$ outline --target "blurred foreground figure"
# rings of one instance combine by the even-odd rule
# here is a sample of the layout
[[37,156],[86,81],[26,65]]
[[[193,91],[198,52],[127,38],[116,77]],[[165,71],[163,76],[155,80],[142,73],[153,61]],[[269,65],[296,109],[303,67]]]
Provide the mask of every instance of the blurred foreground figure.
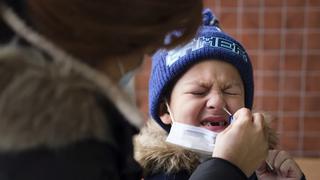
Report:
[[[201,21],[201,13],[202,5],[201,1],[187,0],[132,0],[128,1],[120,0],[97,0],[93,1],[81,0],[0,0],[0,7],[1,18],[0,23],[0,175],[0,180],[60,180],[141,179],[141,168],[134,160],[132,156],[132,136],[137,133],[143,122],[139,113],[125,92],[126,83],[141,64],[144,53],[150,53],[161,47],[170,47],[189,40],[195,33]],[[164,45],[163,41],[165,36],[169,33],[178,30],[184,32],[170,44]]]

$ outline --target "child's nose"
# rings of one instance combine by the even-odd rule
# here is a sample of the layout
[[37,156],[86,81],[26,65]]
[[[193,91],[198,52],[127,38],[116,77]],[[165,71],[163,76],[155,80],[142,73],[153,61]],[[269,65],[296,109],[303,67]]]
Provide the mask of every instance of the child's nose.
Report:
[[221,109],[225,106],[225,102],[223,97],[221,93],[212,93],[209,97],[206,103],[207,108],[214,109]]

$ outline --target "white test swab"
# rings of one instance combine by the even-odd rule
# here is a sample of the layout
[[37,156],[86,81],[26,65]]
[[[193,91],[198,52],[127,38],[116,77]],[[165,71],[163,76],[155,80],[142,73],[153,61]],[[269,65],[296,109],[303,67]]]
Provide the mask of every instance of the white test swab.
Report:
[[227,107],[223,107],[223,110],[230,116],[228,120],[229,122],[227,123],[231,124],[232,123],[234,119],[233,120],[233,115],[225,108]]
[[233,116],[232,115],[226,108],[227,107],[223,107],[223,109],[229,116]]

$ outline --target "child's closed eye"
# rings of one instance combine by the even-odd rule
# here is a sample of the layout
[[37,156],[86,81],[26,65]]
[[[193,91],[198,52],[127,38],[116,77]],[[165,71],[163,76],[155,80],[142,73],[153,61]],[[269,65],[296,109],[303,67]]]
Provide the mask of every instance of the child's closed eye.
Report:
[[222,92],[227,95],[233,95],[231,96],[241,95],[241,89],[239,87],[235,86],[228,86],[230,87],[226,87],[222,89]]
[[229,95],[239,95],[240,93],[233,90],[234,91],[230,90],[224,90],[223,93]]
[[195,96],[202,96],[207,94],[207,91],[192,91],[189,93]]
[[195,96],[203,96],[207,94],[208,93],[208,89],[207,88],[199,87],[197,88],[192,88],[186,91],[186,94],[189,94]]

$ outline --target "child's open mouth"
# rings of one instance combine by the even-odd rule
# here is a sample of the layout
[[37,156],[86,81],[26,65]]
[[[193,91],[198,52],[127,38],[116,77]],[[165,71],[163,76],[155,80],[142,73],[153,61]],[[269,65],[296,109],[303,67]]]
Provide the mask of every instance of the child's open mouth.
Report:
[[211,131],[217,132],[221,132],[222,131],[228,126],[228,122],[222,117],[218,117],[220,118],[208,118],[200,122],[200,126]]
[[213,122],[208,121],[204,121],[200,123],[202,126],[209,126],[207,127],[212,126],[226,126],[229,124],[225,121]]

